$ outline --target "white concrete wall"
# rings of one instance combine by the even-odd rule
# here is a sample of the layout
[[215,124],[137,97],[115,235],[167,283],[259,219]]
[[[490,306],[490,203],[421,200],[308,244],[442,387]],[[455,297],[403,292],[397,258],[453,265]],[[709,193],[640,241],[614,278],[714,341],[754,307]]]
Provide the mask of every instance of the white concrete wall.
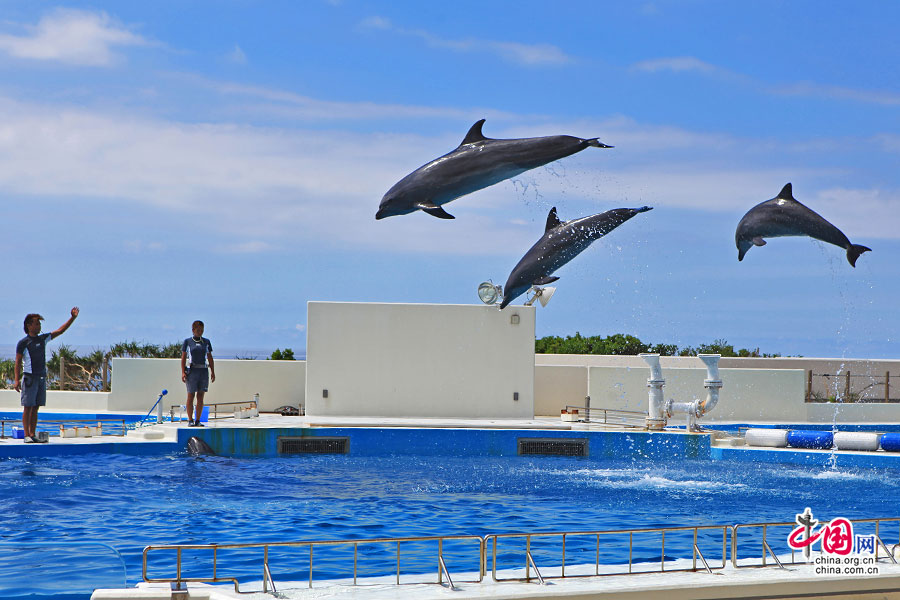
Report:
[[535,402],[534,411],[537,416],[550,416],[559,415],[561,410],[568,405],[583,406],[588,393],[587,380],[587,367],[579,366],[558,366],[536,365],[534,386]]
[[[205,398],[205,403],[243,401],[251,399],[256,392],[260,395],[260,410],[269,411],[283,405],[297,406],[304,403],[305,377],[305,361],[228,360],[215,360],[216,382],[211,384]],[[180,374],[180,359],[113,358],[111,391],[109,395],[109,411],[149,410],[163,388],[170,392],[163,399],[165,411],[169,406],[185,404],[186,390]]]
[[[718,404],[702,421],[708,423],[719,421],[805,421],[807,416],[804,395],[805,378],[802,370],[732,369],[719,369],[723,383]],[[647,381],[650,368],[638,369],[623,367],[590,367],[590,392],[592,408],[609,408],[646,412],[648,408],[648,394]],[[674,399],[677,403],[707,397],[703,382],[707,372],[705,367],[663,369],[663,376],[666,382],[663,389],[665,400]],[[684,415],[677,415],[670,420],[674,424],[684,423]]]
[[[501,311],[495,307],[475,305],[390,304],[309,302],[307,323],[307,415],[340,415],[420,417],[532,418],[534,410],[534,307],[513,306]],[[518,316],[519,324],[512,324],[513,315]]]
[[[180,377],[180,359],[113,358],[111,392],[48,391],[46,410],[57,411],[147,412],[156,401],[162,389],[168,389],[168,394],[162,400],[166,413],[170,406],[185,404],[186,388]],[[205,403],[243,401],[251,399],[256,392],[260,394],[260,410],[269,411],[284,405],[298,406],[304,404],[306,365],[304,361],[215,360],[217,380],[211,384],[205,399]],[[0,410],[21,410],[20,394],[12,390],[0,390]]]
[[[67,391],[48,391],[47,404],[42,410],[47,410],[60,412],[65,411],[79,411],[86,412],[107,411],[109,393],[101,392]],[[0,411],[21,411],[21,394],[13,390],[0,390]]]

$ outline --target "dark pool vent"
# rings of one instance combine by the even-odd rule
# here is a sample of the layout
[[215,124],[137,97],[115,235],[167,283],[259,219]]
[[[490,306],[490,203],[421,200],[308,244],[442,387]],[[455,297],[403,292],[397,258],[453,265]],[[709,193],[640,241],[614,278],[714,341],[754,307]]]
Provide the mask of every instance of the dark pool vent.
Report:
[[518,455],[525,455],[561,456],[584,457],[588,457],[588,440],[585,438],[518,438]]
[[276,440],[278,441],[277,450],[279,454],[349,454],[349,437],[280,437]]

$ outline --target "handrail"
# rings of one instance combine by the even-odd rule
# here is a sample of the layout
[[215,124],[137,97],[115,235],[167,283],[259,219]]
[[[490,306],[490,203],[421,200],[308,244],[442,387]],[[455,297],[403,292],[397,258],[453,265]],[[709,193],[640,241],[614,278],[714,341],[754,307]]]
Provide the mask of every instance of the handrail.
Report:
[[528,565],[530,564],[534,570],[537,577],[540,585],[547,585],[539,570],[536,564],[530,551],[526,551],[526,581],[530,581],[530,577],[528,573]]
[[[521,579],[514,577],[503,578],[498,576],[497,551],[498,539],[526,538],[526,554],[531,554],[531,540],[535,538],[562,537],[562,553],[561,574],[557,576],[545,576],[544,579],[619,575],[635,573],[633,569],[634,534],[661,533],[661,558],[659,572],[697,571],[696,557],[692,568],[666,569],[665,540],[666,533],[685,531],[694,531],[694,548],[698,531],[722,531],[722,552],[720,563],[711,567],[702,559],[708,570],[725,568],[727,562],[728,532],[733,528],[729,525],[711,525],[709,526],[691,526],[660,528],[644,528],[628,530],[611,530],[568,532],[492,534],[485,536],[485,549],[491,546],[491,573],[494,581],[512,581]],[[578,575],[566,574],[565,567],[565,538],[591,536],[596,537],[597,548],[594,573]],[[599,542],[601,536],[623,536],[628,534],[628,572],[599,573]],[[526,581],[530,580],[528,560],[526,556]]]
[[[50,424],[79,423],[110,423],[121,424],[121,429],[122,433],[105,433],[101,435],[117,436],[121,437],[126,435],[127,427],[125,419],[117,419],[98,417],[100,418],[82,419],[47,419],[41,418],[38,424],[38,431],[42,430],[41,427]],[[8,437],[5,433],[5,424],[10,423],[17,425],[21,424],[21,418],[17,419],[0,419],[0,439],[4,439]]]
[[[736,568],[754,568],[767,566],[767,552],[771,554],[780,567],[784,567],[768,543],[769,528],[779,527],[792,528],[797,526],[797,522],[771,522],[767,523],[755,523],[737,524],[732,527],[732,565]],[[754,528],[762,528],[762,557],[759,563],[739,565],[739,542],[741,530],[751,529]],[[894,561],[894,558],[880,537],[880,528],[882,523],[895,522],[900,528],[900,518],[896,517],[889,518],[853,519],[854,529],[859,524],[875,524],[875,536],[879,543],[875,548],[875,560],[879,560],[878,551],[880,545]],[[795,551],[791,550],[791,561],[787,564],[806,564],[806,559],[797,560]],[[787,540],[787,534],[780,539]]]
[[[479,570],[477,579],[465,581],[469,583],[482,583],[487,572],[488,544],[491,544],[491,573],[493,581],[530,581],[535,577],[542,585],[549,579],[640,574],[659,572],[696,572],[702,569],[709,573],[726,567],[728,560],[728,533],[731,533],[731,561],[734,568],[767,567],[767,557],[772,557],[778,567],[785,569],[784,563],[768,542],[769,528],[797,526],[792,522],[776,522],[729,525],[717,525],[565,532],[488,534],[484,536],[464,535],[287,542],[195,545],[157,545],[144,547],[142,573],[144,581],[154,583],[168,582],[173,583],[201,582],[210,583],[233,582],[236,592],[240,593],[238,580],[233,577],[218,577],[218,550],[251,549],[263,548],[263,591],[276,590],[269,563],[269,550],[273,548],[309,548],[309,588],[313,587],[314,547],[353,545],[353,584],[358,586],[358,549],[360,545],[385,544],[396,544],[396,583],[400,585],[400,559],[402,543],[438,541],[438,564],[437,583],[442,586],[445,576],[450,590],[456,589],[443,556],[444,540],[477,541]],[[593,574],[566,574],[566,550],[567,538],[590,536],[596,537],[595,569]],[[525,577],[498,577],[498,540],[525,538]],[[600,573],[600,536],[624,536],[628,535],[628,570]],[[546,576],[540,572],[533,555],[532,539],[560,537],[562,554],[560,575]],[[665,550],[667,533],[692,532],[692,566],[678,569],[667,568]],[[660,561],[656,570],[634,570],[633,556],[635,547],[634,538],[636,534],[660,534]],[[182,550],[213,550],[212,577],[185,577],[182,571]],[[739,564],[739,530],[749,528],[762,528],[762,556],[759,564]],[[176,550],[176,578],[148,578],[148,556],[150,551]],[[698,535],[702,531],[722,531],[722,558],[711,566],[699,548]],[[875,524],[876,534],[875,558],[877,562],[879,547],[886,552],[891,561],[898,563],[892,552],[881,538],[879,529],[883,523],[892,522],[900,526],[900,517],[853,520],[854,524]],[[798,564],[793,550],[789,564]],[[698,556],[703,567],[698,567]],[[900,541],[893,548],[900,548]]]
[[646,424],[647,412],[586,406],[566,405],[566,411],[570,411],[570,409],[577,409],[579,413],[585,415],[586,421],[596,425],[609,425],[619,427],[625,427],[646,428]]
[[[276,548],[309,548],[309,576],[308,587],[313,588],[314,547],[353,545],[354,550],[353,571],[354,586],[357,584],[357,563],[358,547],[362,545],[383,544],[397,544],[396,582],[400,586],[400,545],[405,542],[422,542],[437,541],[439,545],[438,554],[439,564],[443,562],[443,542],[449,540],[476,541],[478,546],[479,575],[478,579],[466,581],[470,583],[480,583],[484,576],[484,538],[474,535],[451,535],[449,536],[424,536],[393,538],[379,538],[344,540],[325,540],[290,542],[217,544],[159,545],[145,546],[142,555],[142,576],[145,581],[151,583],[175,583],[179,585],[190,582],[209,583],[232,582],[235,588],[235,592],[240,593],[240,583],[235,577],[220,577],[218,573],[219,550],[254,549],[263,549],[264,587],[266,571],[274,590],[269,563],[269,550]],[[185,577],[182,571],[182,550],[209,550],[213,552],[212,561],[213,577]],[[176,551],[176,578],[152,578],[148,576],[148,556],[151,551]],[[450,580],[445,564],[443,564],[444,571]]]

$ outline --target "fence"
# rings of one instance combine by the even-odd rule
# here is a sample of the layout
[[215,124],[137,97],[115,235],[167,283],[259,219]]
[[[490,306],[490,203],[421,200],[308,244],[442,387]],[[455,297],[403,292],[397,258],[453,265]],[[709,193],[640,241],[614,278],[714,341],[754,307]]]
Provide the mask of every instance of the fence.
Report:
[[[849,369],[840,373],[816,373],[812,370],[807,370],[806,402],[823,402],[900,403],[900,375],[892,374],[888,371],[878,375],[867,373],[852,373]],[[891,398],[891,380],[895,381],[894,392],[898,397]]]
[[[543,584],[547,579],[704,571],[709,574],[725,569],[730,555],[733,568],[761,568],[805,563],[788,544],[788,535],[798,523],[774,522],[731,525],[715,525],[592,531],[471,535],[265,543],[147,546],[143,553],[143,579],[148,582],[169,582],[179,589],[188,582],[232,582],[237,593],[240,587],[237,577],[221,574],[220,553],[228,551],[262,550],[260,568],[263,590],[275,592],[275,582],[270,569],[274,552],[279,552],[278,561],[295,574],[308,567],[307,587],[313,588],[313,551],[336,546],[352,546],[352,582],[357,586],[358,560],[379,555],[382,560],[395,560],[394,583],[437,583],[455,589],[445,560],[448,542],[465,543],[465,548],[456,548],[455,557],[471,571],[473,576],[467,583],[481,583],[490,566],[493,581],[536,581]],[[854,519],[853,530],[871,532],[873,560],[897,563],[895,555],[900,549],[900,518]],[[437,571],[436,580],[423,580],[421,568],[401,582],[401,544],[407,545],[406,558],[412,553],[409,544],[431,542],[428,560],[415,562],[433,564]],[[149,577],[149,555],[169,551],[167,567],[174,570],[174,577]],[[184,563],[189,561],[196,568],[209,569],[204,576],[185,574]],[[213,553],[203,568],[199,556],[184,557],[190,550]],[[331,562],[349,562],[351,555],[345,553]],[[388,550],[374,551],[372,545],[386,545]],[[289,555],[284,551],[301,550],[305,552]]]

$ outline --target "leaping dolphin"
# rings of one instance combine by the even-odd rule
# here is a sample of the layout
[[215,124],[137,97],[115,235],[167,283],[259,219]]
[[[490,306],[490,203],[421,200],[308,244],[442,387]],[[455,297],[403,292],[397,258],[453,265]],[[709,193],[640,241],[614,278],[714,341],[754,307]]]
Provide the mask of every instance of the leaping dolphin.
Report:
[[792,183],[787,183],[776,197],[758,204],[747,212],[738,224],[735,235],[735,241],[738,251],[738,260],[742,261],[747,251],[755,245],[762,246],[766,244],[765,238],[792,236],[808,236],[846,249],[847,259],[853,268],[857,259],[862,253],[872,249],[861,245],[852,244],[844,233],[818,214],[792,197]]
[[545,285],[560,279],[550,275],[567,263],[584,250],[594,241],[605,235],[637,214],[651,210],[648,205],[638,208],[620,208],[566,222],[560,222],[555,207],[549,211],[544,234],[521,259],[512,271],[503,289],[504,293],[500,308],[504,308],[534,285]]
[[490,139],[481,134],[485,119],[481,119],[472,126],[460,145],[455,150],[420,167],[396,183],[383,197],[375,219],[407,214],[420,210],[442,219],[454,219],[441,206],[469,193],[482,189],[530,170],[576,153],[590,146],[600,148],[613,148],[594,139],[584,139],[566,135],[513,139]]

